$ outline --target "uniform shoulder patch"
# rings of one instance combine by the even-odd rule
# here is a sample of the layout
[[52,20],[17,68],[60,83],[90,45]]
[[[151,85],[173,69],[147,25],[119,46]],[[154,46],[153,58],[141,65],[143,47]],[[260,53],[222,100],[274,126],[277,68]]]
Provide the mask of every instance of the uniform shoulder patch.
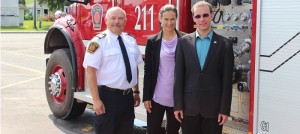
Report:
[[134,38],[136,38],[134,36],[128,33],[126,34],[130,36]]
[[88,48],[87,52],[93,54],[99,47],[100,49],[100,47],[99,43],[95,41],[91,41],[88,46]]
[[100,39],[106,36],[106,33],[101,33],[97,35],[96,36]]

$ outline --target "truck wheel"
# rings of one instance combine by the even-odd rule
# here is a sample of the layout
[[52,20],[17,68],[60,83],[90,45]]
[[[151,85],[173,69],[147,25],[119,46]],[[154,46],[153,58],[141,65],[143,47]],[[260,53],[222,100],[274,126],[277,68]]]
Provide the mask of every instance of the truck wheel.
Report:
[[68,49],[59,49],[54,51],[52,55],[51,55],[47,64],[45,78],[45,88],[48,104],[54,116],[61,119],[68,119],[77,117],[81,115],[84,111],[86,107],[86,103],[78,103],[76,99],[74,99],[74,89],[73,91],[71,87],[72,78],[74,78],[71,63],[71,57],[70,50]]

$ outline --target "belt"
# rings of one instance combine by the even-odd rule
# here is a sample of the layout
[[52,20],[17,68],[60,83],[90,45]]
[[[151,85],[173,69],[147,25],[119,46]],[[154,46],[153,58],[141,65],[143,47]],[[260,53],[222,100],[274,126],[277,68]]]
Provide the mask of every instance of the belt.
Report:
[[124,90],[120,89],[112,88],[105,86],[99,86],[100,88],[101,89],[112,92],[119,94],[125,95],[129,94],[132,90],[131,88]]

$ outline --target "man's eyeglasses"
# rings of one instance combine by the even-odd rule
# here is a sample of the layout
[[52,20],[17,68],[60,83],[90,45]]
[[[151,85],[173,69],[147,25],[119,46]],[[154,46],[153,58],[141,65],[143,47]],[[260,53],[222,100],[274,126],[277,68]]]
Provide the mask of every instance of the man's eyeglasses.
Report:
[[[205,18],[209,17],[209,14],[205,13],[207,14],[203,14],[202,17]],[[193,17],[196,19],[200,19],[201,17],[201,15],[197,15]]]

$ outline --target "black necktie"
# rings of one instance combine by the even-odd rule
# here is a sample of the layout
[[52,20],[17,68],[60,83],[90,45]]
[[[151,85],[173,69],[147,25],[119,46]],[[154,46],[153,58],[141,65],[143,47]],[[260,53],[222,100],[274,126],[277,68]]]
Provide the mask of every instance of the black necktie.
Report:
[[118,38],[119,42],[123,57],[126,69],[126,74],[128,82],[130,83],[132,79],[132,76],[130,64],[127,52],[124,44],[122,40],[121,36],[118,36]]

